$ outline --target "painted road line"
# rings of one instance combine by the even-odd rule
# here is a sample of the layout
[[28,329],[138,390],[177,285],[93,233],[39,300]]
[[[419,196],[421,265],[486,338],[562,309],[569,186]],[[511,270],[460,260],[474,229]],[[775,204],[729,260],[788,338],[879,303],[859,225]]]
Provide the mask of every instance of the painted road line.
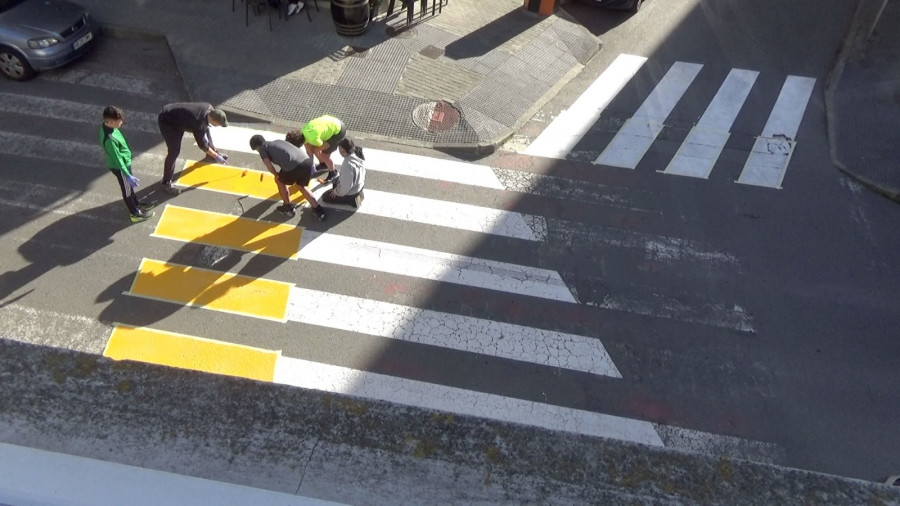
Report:
[[730,136],[730,130],[734,122],[759,74],[755,71],[732,69],[698,122],[691,130],[676,154],[663,172],[669,174],[708,179],[716,161]]
[[294,284],[278,281],[256,278],[143,258],[129,294],[141,297],[259,318],[285,322],[290,289]]
[[[617,378],[621,375],[600,341],[594,338],[534,328],[355,297],[295,287],[292,291],[287,318],[296,322],[468,352]],[[315,310],[310,310],[310,302],[314,300]]]
[[633,442],[660,447],[664,446],[652,423],[632,419],[529,401],[351,369],[281,356],[276,364],[275,383],[390,402],[403,405],[539,427],[547,429]]
[[639,298],[630,298],[619,295],[608,295],[600,302],[592,305],[605,309],[610,310],[700,324],[729,329],[750,334],[755,334],[756,330],[753,324],[753,317],[737,304],[712,303],[692,304],[685,304],[682,300],[660,294],[653,290],[648,294]]
[[337,503],[269,490],[250,487],[83,457],[0,443],[0,475],[4,476],[0,488],[0,504],[45,505],[137,506],[213,504],[217,506],[238,506],[255,505],[278,506],[318,506],[339,505]]
[[[542,240],[542,219],[534,216],[484,207],[366,189],[366,203],[355,212],[389,218],[532,241]],[[261,199],[280,201],[274,181],[274,177],[269,173],[222,165],[188,161],[185,169],[176,182],[179,186],[193,187],[235,195],[245,195]],[[292,202],[304,200],[296,185],[291,185]],[[327,186],[320,186],[317,192],[319,196],[327,190]],[[529,223],[535,224],[534,228]]]
[[788,76],[783,86],[761,135],[756,140],[737,182],[746,184],[780,189],[788,165],[796,144],[795,138],[816,82],[814,78]]
[[612,100],[632,78],[646,61],[647,57],[621,54],[612,63],[574,102],[570,107],[557,116],[525,150],[525,154],[529,155],[561,159],[565,159],[575,146],[597,121]]
[[309,260],[360,268],[436,281],[488,289],[571,303],[578,303],[557,272],[549,270],[382,242],[311,231],[303,232],[298,259]]
[[241,251],[250,252],[285,258],[296,259],[298,256],[303,228],[289,225],[249,219],[236,216],[175,206],[170,204],[165,207],[152,236],[215,246],[222,246]]
[[[472,205],[386,192],[365,188],[365,205],[352,210],[357,213],[450,228],[531,241],[543,241],[546,236],[546,226],[542,217]],[[318,198],[332,187],[328,185],[318,189],[314,194]]]
[[[281,200],[272,174],[267,171],[260,171],[225,165],[187,160],[184,169],[174,183],[179,186],[201,189],[234,195],[247,196],[265,200]],[[304,200],[302,194],[296,185],[289,187],[291,201],[299,202]]]
[[603,165],[634,169],[662,130],[666,119],[701,69],[702,65],[693,63],[675,62],[633,116],[629,118],[610,143],[593,163]]
[[[392,152],[363,147],[367,170],[371,170],[415,177],[496,189],[505,189],[497,179],[490,167],[454,160],[442,159],[410,154]],[[284,139],[284,134],[269,131],[230,126],[226,128],[213,128],[212,133],[216,147],[228,151],[256,153],[249,148],[249,138],[256,134],[263,135],[267,140]],[[340,165],[342,157],[336,152],[331,155],[335,165]]]
[[133,360],[217,374],[241,377],[270,382],[273,381],[275,364],[279,353],[235,344],[146,328],[138,328],[120,325],[115,325],[102,355],[117,360]]
[[[52,119],[83,123],[97,124],[102,113],[104,107],[96,105],[51,98],[36,97],[25,95],[0,92],[0,112],[37,116],[43,119]],[[136,131],[159,133],[156,113],[151,114],[135,111],[126,111],[126,122],[123,128],[124,134],[127,138],[129,131]],[[48,141],[43,137],[45,146]]]
[[[474,416],[580,434],[611,438],[657,446],[664,446],[652,423],[569,408],[561,407],[390,376],[283,356],[278,352],[268,352],[276,357],[273,378],[276,383],[332,393],[350,395],[428,409]],[[159,363],[153,360],[177,361],[177,359],[148,355],[128,357],[127,348],[119,360],[128,359]],[[172,339],[192,340],[197,338],[170,333]],[[179,354],[179,347],[166,348],[170,354]],[[316,312],[332,306],[328,304],[318,304]],[[258,353],[265,354],[267,350],[257,349]]]

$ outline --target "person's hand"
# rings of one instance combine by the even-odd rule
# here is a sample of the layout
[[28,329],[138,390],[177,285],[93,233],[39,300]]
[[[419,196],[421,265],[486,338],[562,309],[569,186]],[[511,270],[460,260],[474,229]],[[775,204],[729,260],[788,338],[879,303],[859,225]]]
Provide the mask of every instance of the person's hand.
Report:
[[130,175],[126,177],[127,184],[128,183],[133,189],[136,188],[140,185],[140,180],[136,177],[132,175]]
[[229,157],[228,156],[226,153],[218,152],[219,156],[220,156],[225,160],[227,161]]
[[332,188],[332,190],[329,190],[327,193],[328,198],[333,199],[335,198],[335,192]]
[[225,164],[226,162],[226,158],[225,158],[220,154],[215,156],[215,161],[220,164]]

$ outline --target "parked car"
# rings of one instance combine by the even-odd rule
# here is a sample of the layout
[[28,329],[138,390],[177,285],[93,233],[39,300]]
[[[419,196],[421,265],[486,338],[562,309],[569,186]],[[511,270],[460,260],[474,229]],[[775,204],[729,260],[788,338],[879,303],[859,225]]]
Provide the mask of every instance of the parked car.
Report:
[[13,80],[23,81],[31,78],[39,71],[60,67],[86,54],[97,43],[99,28],[87,11],[82,7],[66,0],[0,0],[0,73]]
[[579,0],[583,3],[591,3],[602,7],[611,9],[628,10],[632,12],[638,12],[645,0]]

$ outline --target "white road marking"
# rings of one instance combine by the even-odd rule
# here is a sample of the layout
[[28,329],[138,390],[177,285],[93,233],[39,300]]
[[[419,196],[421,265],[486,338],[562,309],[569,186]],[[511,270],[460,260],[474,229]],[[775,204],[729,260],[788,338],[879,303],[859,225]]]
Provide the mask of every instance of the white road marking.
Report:
[[[0,92],[0,112],[37,116],[42,118],[96,124],[94,132],[98,132],[102,121],[103,106],[63,100]],[[127,139],[129,131],[134,130],[158,133],[156,114],[125,110],[125,122],[121,128]],[[53,140],[54,144],[61,141]],[[47,143],[46,138],[43,143]]]
[[755,71],[732,69],[697,124],[693,127],[676,154],[663,172],[665,173],[707,179],[730,135],[730,130],[750,91],[759,73]]
[[89,71],[79,68],[69,67],[61,71],[47,72],[38,75],[41,80],[66,83],[112,90],[121,93],[124,89],[129,93],[158,99],[162,97],[152,90],[153,81],[146,78],[133,76],[117,75],[94,71]]
[[676,300],[654,293],[636,299],[619,296],[607,296],[601,303],[592,305],[606,309],[694,323],[730,329],[752,334],[756,332],[751,315],[744,311],[742,307],[737,305],[713,304],[688,305]]
[[788,165],[796,144],[795,138],[817,79],[797,76],[788,76],[783,86],[773,109],[760,137],[757,138],[737,182],[739,183],[780,189]]
[[570,107],[557,116],[525,150],[525,154],[550,158],[565,159],[579,141],[599,119],[602,113],[612,100],[638,71],[646,61],[647,57],[621,54],[610,65],[575,101]]
[[466,316],[452,314],[355,297],[292,287],[288,303],[287,319],[296,322],[468,352],[617,378],[621,375],[599,339]]
[[212,504],[224,506],[264,505],[271,506],[323,506],[340,504],[307,497],[133,466],[118,463],[8,444],[0,442],[0,474],[4,478],[0,486],[0,504],[32,505],[42,504],[112,506],[127,504],[134,506],[147,506],[165,504]]
[[610,143],[593,163],[603,165],[634,169],[662,130],[666,119],[701,69],[703,65],[676,61],[631,118],[629,118]]
[[310,260],[361,268],[425,279],[507,292],[570,303],[578,303],[560,276],[555,271],[399,245],[306,230],[303,234],[298,257],[302,260]]
[[634,442],[657,447],[664,446],[652,423],[610,415],[557,406],[423,382],[281,356],[277,359],[274,382],[287,385],[384,401],[410,406],[539,427],[547,429]]
[[[544,239],[546,226],[540,227],[544,220],[540,217],[502,210],[472,205],[380,191],[366,188],[364,192],[365,197],[364,204],[353,212],[400,220],[532,241],[540,241]],[[318,199],[332,187],[327,185],[317,189],[314,194]],[[538,224],[537,231],[529,223]],[[350,208],[344,205],[339,208]]]
[[724,455],[734,458],[779,465],[786,460],[786,452],[776,444],[746,439],[720,434],[715,434],[666,425],[654,424],[659,435],[667,448],[690,451],[707,455]]
[[[411,154],[391,152],[364,147],[367,169],[420,178],[498,189],[505,189],[497,179],[490,167],[459,161],[435,158]],[[254,153],[249,146],[250,136],[257,134],[262,135],[268,140],[284,139],[284,134],[268,131],[232,126],[222,128],[216,126],[211,130],[215,146],[225,151],[234,151]],[[336,151],[332,156],[336,166],[340,164],[343,158]],[[352,131],[348,134],[352,137]]]

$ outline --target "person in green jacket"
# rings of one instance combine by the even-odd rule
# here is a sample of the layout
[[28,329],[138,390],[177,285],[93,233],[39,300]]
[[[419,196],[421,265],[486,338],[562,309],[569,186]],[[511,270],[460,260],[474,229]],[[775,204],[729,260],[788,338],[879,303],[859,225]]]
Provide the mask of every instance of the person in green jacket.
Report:
[[139,201],[133,190],[140,184],[139,179],[132,175],[131,170],[132,157],[130,149],[120,129],[124,121],[124,114],[120,108],[113,106],[106,106],[102,112],[103,121],[99,133],[99,140],[105,154],[107,166],[116,177],[120,187],[123,199],[130,213],[131,222],[140,222],[151,218],[154,214],[151,210],[153,206]]

